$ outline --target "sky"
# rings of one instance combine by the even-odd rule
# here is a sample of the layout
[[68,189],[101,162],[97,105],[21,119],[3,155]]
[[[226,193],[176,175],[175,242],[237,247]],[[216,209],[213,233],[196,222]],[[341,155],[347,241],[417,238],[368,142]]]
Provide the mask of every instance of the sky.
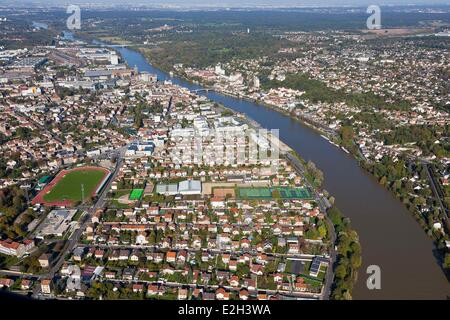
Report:
[[10,4],[12,3],[24,5],[31,4],[45,4],[49,5],[68,4],[115,4],[130,5],[145,4],[157,6],[194,7],[247,7],[270,6],[278,7],[289,6],[295,6],[299,7],[308,6],[366,6],[374,4],[379,5],[394,5],[425,4],[429,5],[438,4],[450,4],[450,0],[129,0],[131,1],[123,0],[0,0],[0,4]]

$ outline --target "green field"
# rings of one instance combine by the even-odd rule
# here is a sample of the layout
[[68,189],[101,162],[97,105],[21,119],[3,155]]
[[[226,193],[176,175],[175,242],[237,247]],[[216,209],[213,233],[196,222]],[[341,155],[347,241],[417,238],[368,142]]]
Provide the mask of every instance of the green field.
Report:
[[130,196],[129,199],[132,200],[140,200],[143,194],[144,190],[145,189],[133,189],[131,193],[130,192]]
[[284,199],[311,199],[312,197],[310,193],[307,189],[303,188],[287,187],[275,187],[277,188],[273,188],[273,190],[277,190],[280,194],[280,197]]
[[272,194],[270,188],[267,188],[264,187],[260,188],[238,188],[239,193],[239,197],[246,199],[259,198],[271,198]]
[[84,196],[86,201],[94,193],[97,186],[102,180],[105,175],[105,172],[100,170],[75,170],[67,173],[53,188],[48,194],[44,195],[44,200],[49,202],[69,200],[75,202],[82,201],[82,196],[81,185],[84,184]]
[[238,194],[240,198],[245,199],[269,199],[273,198],[290,199],[313,199],[310,193],[306,188],[286,187],[274,187],[270,188],[264,187],[259,187],[257,188],[238,188]]

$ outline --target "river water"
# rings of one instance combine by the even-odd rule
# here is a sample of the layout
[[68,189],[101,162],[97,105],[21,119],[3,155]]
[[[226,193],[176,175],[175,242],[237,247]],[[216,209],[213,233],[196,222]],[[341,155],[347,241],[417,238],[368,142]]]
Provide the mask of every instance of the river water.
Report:
[[[450,285],[435,258],[433,244],[403,205],[392,194],[377,183],[372,176],[358,166],[357,160],[323,139],[318,133],[307,126],[291,119],[285,115],[259,104],[212,92],[202,93],[210,99],[247,115],[268,129],[280,129],[280,139],[300,154],[304,159],[313,161],[324,173],[325,179],[324,186],[336,199],[336,204],[346,216],[350,218],[353,226],[359,234],[363,255],[363,264],[359,272],[359,278],[353,291],[353,299],[447,299],[450,295]],[[192,90],[201,89],[202,87],[177,78],[172,77],[149,64],[141,54],[127,48],[116,48],[130,67],[136,67],[141,71],[147,71],[158,75],[158,80],[168,80]],[[381,290],[369,290],[366,285],[367,274],[366,270],[369,265],[378,265],[381,270]]]

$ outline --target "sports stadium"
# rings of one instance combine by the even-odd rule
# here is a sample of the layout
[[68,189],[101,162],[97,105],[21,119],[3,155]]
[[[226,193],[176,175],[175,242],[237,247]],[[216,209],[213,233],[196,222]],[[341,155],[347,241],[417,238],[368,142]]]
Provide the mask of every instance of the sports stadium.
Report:
[[99,193],[105,185],[111,173],[108,169],[97,167],[81,167],[68,170],[63,170],[58,173],[49,184],[44,187],[33,200],[31,204],[41,204],[47,206],[61,206],[68,207],[72,206],[78,202],[87,200],[93,197]]

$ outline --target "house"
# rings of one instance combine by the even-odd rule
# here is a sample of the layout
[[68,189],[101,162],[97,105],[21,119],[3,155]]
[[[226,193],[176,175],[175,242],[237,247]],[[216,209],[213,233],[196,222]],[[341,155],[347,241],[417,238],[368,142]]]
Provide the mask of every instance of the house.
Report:
[[25,279],[24,278],[21,282],[21,290],[29,290],[31,288],[31,284],[32,284],[31,280]]
[[142,232],[140,233],[136,236],[136,240],[135,241],[136,245],[145,245],[149,243],[148,241],[145,233]]
[[177,253],[174,251],[168,251],[166,257],[166,261],[170,263],[174,263],[176,260]]
[[153,295],[157,295],[159,294],[159,290],[158,285],[149,285],[147,291],[147,295],[151,296]]
[[98,259],[103,259],[103,258],[105,254],[104,250],[102,250],[98,249],[100,250],[95,250],[94,255],[95,258]]
[[237,275],[233,275],[233,277],[232,275],[229,282],[232,287],[238,287],[239,285],[239,277]]
[[94,214],[91,219],[91,223],[93,224],[98,223],[100,222],[100,218],[103,213],[103,211],[104,210],[101,209],[97,210]]
[[282,274],[278,273],[274,274],[273,275],[273,279],[275,283],[282,282],[283,278]]
[[210,256],[208,252],[203,251],[201,254],[201,258],[202,262],[208,262],[210,258]]
[[44,253],[45,254],[40,255],[38,259],[38,261],[41,267],[44,268],[48,268],[50,263],[49,255]]
[[211,199],[211,205],[213,209],[216,209],[225,208],[225,203],[224,198],[220,198],[216,197]]
[[204,284],[209,284],[210,280],[211,282],[212,275],[209,273],[202,273],[201,276],[201,282]]
[[135,269],[133,268],[125,268],[123,271],[122,275],[122,279],[124,280],[128,280],[129,281],[133,280],[134,275],[135,273]]
[[230,294],[223,288],[218,288],[216,291],[216,299],[219,300],[229,300]]
[[128,260],[130,255],[130,254],[129,250],[126,250],[124,249],[119,251],[119,260],[123,260],[121,261]]
[[236,260],[230,260],[229,263],[228,267],[230,271],[237,271],[237,269],[238,261]]
[[224,253],[223,255],[222,253],[222,261],[224,264],[228,264],[230,261],[230,254],[228,254]]
[[326,257],[315,256],[311,264],[310,271],[310,276],[317,277],[319,274],[321,269],[327,267],[329,263],[329,261]]
[[178,291],[178,300],[186,300],[188,297],[188,290],[184,288],[180,288]]
[[142,284],[133,284],[132,289],[133,292],[136,293],[142,293],[144,289],[144,285]]
[[251,242],[247,239],[243,239],[242,238],[241,243],[240,245],[243,250],[249,249],[251,245]]
[[84,254],[84,248],[82,247],[78,247],[73,251],[73,255],[72,259],[75,261],[79,261],[79,262],[81,261]]
[[119,252],[118,250],[114,250],[108,257],[108,261],[118,261],[119,259]]
[[297,277],[297,280],[294,285],[294,290],[297,291],[304,292],[308,290],[308,285],[307,285],[302,277]]
[[256,280],[254,279],[244,279],[243,283],[245,288],[246,287],[249,290],[254,291],[252,290],[256,290]]
[[153,259],[154,262],[156,263],[160,263],[164,261],[164,253],[155,253]]
[[218,280],[224,280],[228,281],[228,280],[230,276],[230,272],[226,271],[217,270],[216,272],[216,276]]
[[41,288],[41,292],[44,294],[51,294],[51,280],[49,279],[43,279],[40,284]]
[[187,258],[187,251],[183,250],[178,252],[177,263],[180,264],[184,264],[186,262]]
[[239,292],[239,298],[242,300],[248,300],[249,296],[249,294],[248,290],[244,289],[241,289]]
[[30,251],[34,246],[34,241],[30,240],[25,240],[22,242],[17,242],[10,239],[6,239],[8,240],[0,240],[0,253],[7,255],[12,255],[18,257],[22,257],[25,253],[30,252]]
[[261,293],[260,292],[257,296],[257,300],[268,300],[268,298],[267,294]]
[[214,293],[210,292],[204,292],[202,295],[202,299],[205,300],[215,300],[216,295]]
[[11,279],[6,278],[2,278],[1,280],[0,278],[0,288],[5,288],[3,287],[10,288],[14,283],[15,282]]
[[133,251],[129,258],[131,260],[129,261],[138,262],[139,260],[140,255],[138,251]]

